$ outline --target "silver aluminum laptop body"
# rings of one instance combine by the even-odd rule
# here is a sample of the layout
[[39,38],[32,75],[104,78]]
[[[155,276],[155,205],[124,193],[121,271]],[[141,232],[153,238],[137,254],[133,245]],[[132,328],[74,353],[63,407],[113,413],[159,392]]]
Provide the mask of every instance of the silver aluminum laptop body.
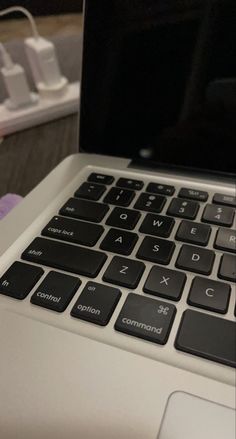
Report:
[[[83,152],[67,158],[0,223],[0,290],[0,321],[0,437],[4,439],[76,439],[98,439],[102,438],[127,439],[235,439],[235,347],[236,335],[231,326],[235,320],[235,282],[219,277],[223,255],[234,255],[230,246],[223,250],[215,247],[217,229],[229,230],[232,235],[235,229],[235,215],[232,224],[225,226],[202,221],[207,204],[220,206],[212,201],[217,194],[223,194],[227,203],[232,202],[235,196],[234,181],[225,174],[193,172],[166,166],[161,168],[142,160],[141,164],[118,156],[117,150],[107,156],[101,146],[98,154]],[[58,215],[60,210],[83,184],[90,178],[91,174],[114,177],[96,203],[102,204],[105,197],[114,188],[126,189],[116,185],[119,179],[144,183],[142,188],[135,190],[128,207],[107,203],[109,209],[100,220],[84,220],[103,227],[103,232],[89,251],[103,253],[108,256],[94,277],[76,273],[77,266],[70,270],[59,267],[69,247],[57,247],[59,253],[62,248],[61,259],[54,254],[57,262],[40,262],[34,258],[44,257],[44,250],[29,245],[38,237],[50,242],[52,249],[56,244],[70,246],[76,252],[78,248],[88,249],[87,244],[78,245],[59,235],[42,237],[41,233],[54,216],[76,222],[74,207],[67,206],[67,211]],[[207,201],[196,201],[199,205],[192,228],[200,224],[208,224],[212,231],[206,247],[175,238],[184,217],[167,214],[174,199],[189,203],[190,199],[177,197],[182,187],[198,194],[207,193]],[[157,235],[139,230],[147,215],[158,215],[175,219],[168,237],[162,240],[176,243],[169,261],[163,264],[137,256],[144,238],[159,239]],[[141,212],[137,222],[129,232],[139,236],[128,255],[101,249],[105,237],[112,227],[106,222],[116,207]],[[116,289],[120,294],[105,325],[97,324],[92,308],[96,311],[95,305],[83,309],[77,305],[78,316],[70,316],[88,282],[89,282]],[[202,302],[189,304],[189,294],[196,277],[228,285],[228,304],[223,312],[213,303],[210,310]],[[147,279],[153,267],[169,269],[172,276],[177,272],[186,276],[180,297],[166,296],[147,289]],[[135,286],[126,287],[107,280],[107,270],[116,256],[144,264],[144,270]],[[16,291],[14,298],[5,283],[14,283],[14,276],[5,275],[15,261],[44,270],[23,300]],[[56,309],[56,289],[44,291],[40,286],[52,271],[81,280],[62,313]],[[202,256],[202,249],[215,253],[210,274],[197,273],[194,267],[181,268],[177,266],[181,250],[184,245],[194,249],[193,253]],[[146,190],[150,183],[167,188],[174,187],[174,194],[164,196],[165,202],[160,212],[144,210],[151,207],[134,208],[142,194],[156,195]],[[133,300],[148,299],[142,307],[138,301],[117,327],[121,311],[132,293]],[[129,10],[128,2],[114,2],[116,14],[120,11],[122,17],[136,9],[140,14],[136,2],[133,9]],[[163,331],[170,311],[174,309],[165,340],[160,344],[161,322]],[[95,1],[87,0],[87,22],[91,24],[93,19],[89,14],[96,10]],[[84,104],[89,112],[86,89],[82,98],[82,122],[86,114]],[[192,316],[189,323],[190,342],[184,330],[184,315]],[[193,329],[192,323],[200,314],[202,324]],[[112,8],[106,17],[117,23]],[[189,351],[188,343],[192,345],[192,353],[179,348],[182,342]],[[39,298],[38,306],[30,301],[33,295]],[[202,338],[202,328],[208,328],[198,345],[198,334]],[[85,128],[81,138],[82,147],[86,141]],[[204,353],[205,340],[212,345]],[[85,76],[88,53],[85,46]],[[119,225],[118,229],[123,237],[124,228]],[[88,261],[92,261],[94,252],[90,254]],[[127,271],[124,261],[121,270]],[[78,259],[78,268],[84,262]],[[216,331],[217,340],[211,335]],[[99,114],[101,124],[104,115]],[[147,150],[146,145],[141,144],[142,149]],[[212,287],[207,292],[212,296]],[[225,204],[219,204],[224,211]],[[212,322],[206,327],[205,321]]]

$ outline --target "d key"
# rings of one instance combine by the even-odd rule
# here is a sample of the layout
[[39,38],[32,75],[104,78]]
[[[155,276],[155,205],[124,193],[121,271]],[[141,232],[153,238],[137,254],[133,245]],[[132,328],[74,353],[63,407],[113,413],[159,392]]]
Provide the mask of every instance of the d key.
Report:
[[213,251],[192,246],[183,245],[181,249],[176,263],[176,267],[182,269],[198,273],[203,274],[209,275],[211,273],[213,264],[214,263],[215,255]]

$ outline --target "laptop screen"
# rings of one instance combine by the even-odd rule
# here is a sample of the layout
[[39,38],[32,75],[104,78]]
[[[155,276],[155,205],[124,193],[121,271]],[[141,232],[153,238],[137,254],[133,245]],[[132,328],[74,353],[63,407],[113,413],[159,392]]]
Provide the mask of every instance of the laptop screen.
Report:
[[80,125],[80,148],[87,152],[155,161],[161,164],[182,166],[217,171],[235,173],[234,153],[236,142],[236,0],[86,0],[85,11],[84,53]]

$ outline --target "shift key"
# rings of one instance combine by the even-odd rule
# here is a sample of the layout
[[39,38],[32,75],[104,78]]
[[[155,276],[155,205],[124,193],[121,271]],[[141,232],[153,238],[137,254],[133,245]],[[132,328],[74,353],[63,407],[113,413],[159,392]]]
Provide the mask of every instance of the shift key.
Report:
[[43,265],[63,270],[77,274],[87,276],[92,278],[96,277],[108,257],[104,253],[73,245],[58,242],[41,238],[36,238],[22,254],[22,259]]

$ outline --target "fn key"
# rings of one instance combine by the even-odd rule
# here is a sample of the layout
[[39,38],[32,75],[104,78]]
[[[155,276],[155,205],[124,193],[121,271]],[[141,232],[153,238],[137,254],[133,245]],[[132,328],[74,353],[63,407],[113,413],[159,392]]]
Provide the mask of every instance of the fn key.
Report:
[[236,367],[236,326],[235,322],[213,316],[190,310],[186,310],[183,315],[175,343],[175,347],[179,350],[217,362],[233,367]]
[[14,298],[19,300],[23,300],[29,293],[36,284],[44,272],[42,268],[27,264],[19,262],[15,262],[7,271],[0,280],[0,293]]

